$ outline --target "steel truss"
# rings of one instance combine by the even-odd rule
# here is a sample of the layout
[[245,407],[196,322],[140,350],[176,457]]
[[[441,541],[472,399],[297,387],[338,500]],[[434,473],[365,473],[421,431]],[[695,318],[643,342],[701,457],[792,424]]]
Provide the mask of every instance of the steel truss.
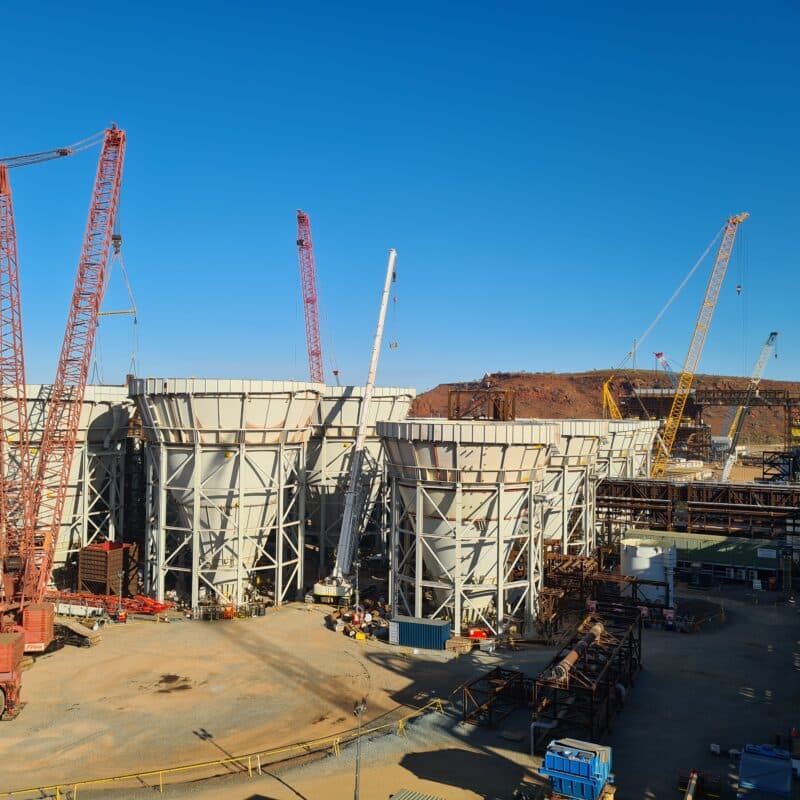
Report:
[[[278,605],[294,598],[304,585],[305,509],[305,477],[306,443],[266,445],[244,444],[244,430],[237,445],[224,447],[227,459],[233,459],[234,472],[241,476],[246,469],[259,478],[257,490],[243,488],[241,480],[231,491],[231,501],[222,507],[207,495],[206,486],[214,477],[214,470],[206,468],[205,454],[219,454],[220,445],[201,443],[196,432],[194,445],[147,442],[145,446],[147,523],[145,545],[145,592],[164,602],[168,579],[188,592],[193,609],[200,606],[202,587],[214,602],[238,606],[249,601],[253,585],[262,593],[271,585],[274,603]],[[254,496],[267,508],[273,501],[277,506],[277,513],[269,527],[248,528],[239,509],[247,507],[247,498]],[[220,564],[227,570],[235,570],[235,587],[230,597],[223,594],[213,582],[213,575],[220,570]],[[203,504],[211,504],[221,515],[223,527],[213,529],[203,526],[201,510]],[[171,495],[191,491],[190,513],[179,514]],[[260,459],[274,464],[270,474],[262,468],[257,454],[261,451],[278,454],[275,459]],[[184,457],[179,468],[170,473],[167,466],[168,454],[179,453]],[[244,566],[243,555],[248,548],[257,555],[251,566]],[[189,487],[179,473],[189,470],[193,478]],[[214,537],[217,541],[209,547],[208,540]]]
[[543,493],[547,499],[547,505],[544,511],[544,537],[548,542],[557,542],[562,554],[590,556],[595,547],[596,512],[595,493],[597,483],[592,466],[583,462],[585,458],[577,456],[553,456],[547,467]]
[[[538,596],[542,585],[543,509],[542,480],[523,483],[464,483],[459,480],[438,482],[397,477],[390,467],[390,595],[395,614],[451,620],[454,632],[458,636],[465,621],[485,626],[496,635],[507,620],[514,619],[531,628],[538,611]],[[462,550],[475,549],[479,544],[482,553],[491,548],[494,554],[489,571],[482,561],[481,574],[477,574],[479,559],[462,559]],[[452,569],[443,564],[435,552],[445,542],[456,550]],[[454,501],[447,511],[441,508],[431,493],[440,491],[453,495]],[[439,527],[434,534],[425,530],[425,514],[432,515]],[[441,575],[434,580],[425,564],[426,557],[437,564]],[[477,493],[480,502],[472,503],[463,501],[470,493]],[[405,501],[400,488],[413,494],[410,502]],[[447,470],[448,475],[458,476],[460,470]],[[406,476],[414,469],[406,466],[402,470]],[[516,520],[518,524],[510,530],[509,520]],[[486,595],[491,594],[491,601],[487,606]]]
[[507,717],[519,708],[527,706],[530,701],[532,683],[521,671],[498,667],[462,686],[462,698],[463,721],[467,723],[492,727]]
[[641,668],[642,656],[641,640],[642,618],[638,609],[625,610],[614,608],[589,614],[573,633],[563,642],[554,658],[534,680],[533,703],[532,749],[541,753],[552,739],[566,736],[597,742],[609,728],[613,718],[623,705],[626,695]]
[[620,533],[632,528],[721,534],[759,538],[781,538],[797,529],[800,524],[800,486],[795,485],[714,483],[702,482],[677,483],[663,480],[607,479],[597,489],[598,523],[608,544],[615,544]]

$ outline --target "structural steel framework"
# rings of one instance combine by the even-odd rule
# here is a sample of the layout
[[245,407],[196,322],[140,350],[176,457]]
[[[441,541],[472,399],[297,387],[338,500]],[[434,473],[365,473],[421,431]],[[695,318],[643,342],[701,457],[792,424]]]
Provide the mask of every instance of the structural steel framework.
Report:
[[602,736],[610,727],[612,719],[624,704],[625,697],[641,668],[642,656],[641,642],[642,618],[638,609],[607,608],[588,615],[572,634],[562,643],[553,659],[534,680],[532,748],[541,753],[552,739],[568,736],[590,741],[600,741]]
[[597,491],[597,525],[606,544],[615,544],[621,532],[635,527],[658,530],[714,533],[756,538],[780,538],[800,529],[800,485],[742,484],[700,482],[678,483],[662,480],[607,479],[601,482]]
[[593,463],[581,463],[587,460],[579,456],[552,456],[546,470],[544,493],[547,499],[547,505],[544,511],[544,533],[547,543],[554,542],[564,554],[589,556],[593,551],[595,546],[595,523],[596,507],[595,492],[597,484]]
[[[436,484],[427,479],[414,481],[392,475],[390,497],[391,564],[390,589],[395,614],[451,620],[454,632],[459,634],[463,619],[469,619],[497,633],[508,619],[519,619],[530,625],[537,616],[538,595],[542,585],[542,482],[481,484],[463,483],[459,480],[460,470],[445,470],[456,480]],[[490,549],[495,555],[490,573],[477,574],[480,559],[464,559],[462,553],[478,547]],[[443,539],[453,546],[456,554],[452,568],[446,567],[436,555]],[[426,532],[424,522],[425,507],[441,523],[435,534]],[[431,492],[444,489],[454,500],[442,509]],[[424,557],[435,560],[440,570],[439,578],[433,579],[424,565]],[[479,503],[464,503],[465,495],[475,492],[482,496]],[[508,523],[513,518],[520,523],[510,532]],[[411,502],[404,501],[401,484],[408,498],[410,492]],[[471,516],[465,511],[469,507],[476,509]],[[487,608],[486,595],[491,594],[491,602]],[[413,468],[404,467],[405,475]]]
[[463,721],[467,723],[492,727],[521,707],[528,705],[531,695],[531,682],[521,671],[500,667],[496,667],[487,673],[466,684],[462,688]]
[[[271,588],[276,606],[294,597],[304,584],[303,558],[305,538],[305,443],[257,446],[245,443],[244,432],[237,446],[226,448],[235,473],[241,475],[246,468],[261,479],[258,492],[243,487],[241,481],[233,490],[233,502],[221,507],[208,495],[206,487],[214,476],[214,468],[204,455],[219,453],[219,446],[202,444],[197,433],[194,444],[148,443],[145,448],[147,479],[146,500],[148,521],[145,545],[145,591],[163,602],[169,578],[190,595],[192,608],[200,606],[202,588],[214,602],[239,605],[247,601],[247,583]],[[268,529],[248,526],[239,509],[245,509],[247,496],[257,494],[266,508],[272,501],[278,505],[275,519]],[[235,572],[235,588],[231,597],[221,594],[212,577],[222,568]],[[202,507],[210,502],[220,514],[224,527],[214,530],[203,525]],[[171,499],[175,494],[184,495],[188,490],[192,499],[180,514]],[[168,466],[169,453],[180,453],[184,458],[179,469],[170,471]],[[260,459],[256,456],[261,449],[277,453],[277,458]],[[253,565],[244,565],[244,554],[248,550],[256,556]],[[182,473],[191,470],[191,484],[188,488]],[[264,461],[274,464],[271,473],[261,468]]]

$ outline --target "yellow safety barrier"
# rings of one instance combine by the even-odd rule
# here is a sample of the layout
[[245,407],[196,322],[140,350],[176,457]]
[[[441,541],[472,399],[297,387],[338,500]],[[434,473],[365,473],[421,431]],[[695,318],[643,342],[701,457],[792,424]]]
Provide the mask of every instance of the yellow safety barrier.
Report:
[[[277,756],[306,755],[322,752],[329,749],[338,757],[341,753],[341,747],[351,743],[360,737],[358,731],[354,730],[344,733],[270,749],[256,751],[227,758],[108,777],[0,792],[0,798],[16,798],[35,797],[39,800],[50,798],[57,800],[78,800],[78,789],[127,782],[138,782],[138,788],[154,788],[157,778],[159,791],[163,793],[165,776],[183,775],[192,771],[209,770],[217,767],[235,765],[240,772],[247,772],[250,777],[263,774],[262,767]],[[440,699],[435,699],[399,719],[376,726],[362,729],[360,734],[361,738],[384,732],[394,731],[398,734],[404,734],[407,722],[431,711],[444,712],[444,702]],[[152,787],[145,784],[145,778],[153,781]],[[207,778],[216,777],[208,774]]]

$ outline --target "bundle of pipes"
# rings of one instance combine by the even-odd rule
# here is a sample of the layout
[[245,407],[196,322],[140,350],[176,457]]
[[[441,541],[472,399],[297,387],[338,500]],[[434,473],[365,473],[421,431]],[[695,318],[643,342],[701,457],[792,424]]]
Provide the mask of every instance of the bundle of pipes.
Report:
[[555,680],[566,683],[569,679],[569,675],[571,670],[585,652],[596,642],[600,640],[606,630],[601,623],[595,623],[584,636],[584,637],[574,644],[572,649],[553,667],[552,675]]

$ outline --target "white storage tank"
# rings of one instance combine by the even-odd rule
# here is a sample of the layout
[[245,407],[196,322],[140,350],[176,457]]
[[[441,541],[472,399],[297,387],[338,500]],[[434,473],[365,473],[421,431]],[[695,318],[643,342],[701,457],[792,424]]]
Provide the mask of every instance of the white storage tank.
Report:
[[[352,454],[364,390],[364,386],[326,386],[313,420],[311,437],[308,445],[306,465],[306,515],[310,522],[307,535],[319,545],[321,566],[333,557],[340,533]],[[362,483],[359,489],[360,506],[356,529],[361,535],[372,516],[381,490],[384,464],[384,450],[376,429],[377,421],[399,421],[405,419],[416,393],[413,388],[393,387],[375,387],[369,414],[362,473]]]
[[549,541],[559,540],[561,552],[565,554],[589,556],[594,548],[594,504],[597,461],[600,443],[608,437],[608,421],[603,419],[555,419],[538,421],[559,424],[560,434],[558,444],[553,448],[546,470],[543,491],[547,504],[544,511],[544,540]]
[[466,625],[479,624],[497,632],[508,616],[527,617],[535,613],[541,581],[542,551],[542,489],[545,471],[552,451],[561,436],[560,424],[535,421],[502,422],[467,420],[418,419],[413,421],[377,423],[387,454],[387,466],[392,485],[392,589],[394,614],[450,619],[456,634]]
[[[61,583],[61,571],[83,546],[92,543],[98,535],[115,541],[121,534],[124,481],[124,444],[130,419],[134,409],[125,386],[88,384],[85,391],[67,491],[54,557],[54,577],[57,584]],[[31,469],[36,470],[52,385],[28,384],[26,388],[30,442],[32,452]],[[18,439],[15,431],[9,431],[10,457],[15,458],[13,447]]]
[[666,547],[659,543],[632,537],[624,537],[620,543],[620,555],[621,571],[623,575],[641,579],[666,583],[667,587],[640,585],[638,589],[638,596],[650,602],[663,604],[670,607],[674,606],[674,577],[677,560],[677,548],[673,545]]
[[[170,379],[132,379],[128,385],[142,418],[150,474],[147,587],[163,600],[168,574],[195,607],[204,597],[214,603],[240,605],[256,594],[271,593],[276,604],[293,597],[303,585],[305,518],[302,487],[310,425],[325,387],[321,384],[289,381]],[[170,517],[168,505],[176,511],[174,520]]]

